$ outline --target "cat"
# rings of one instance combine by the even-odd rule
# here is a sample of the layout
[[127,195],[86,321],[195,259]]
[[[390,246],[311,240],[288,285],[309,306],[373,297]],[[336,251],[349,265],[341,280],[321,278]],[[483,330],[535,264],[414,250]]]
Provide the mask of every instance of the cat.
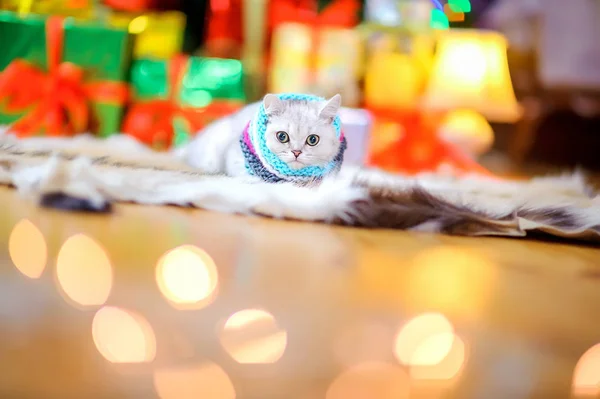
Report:
[[[341,133],[337,113],[341,106],[341,97],[338,93],[328,100],[308,95],[266,94],[262,101],[247,105],[236,113],[213,122],[200,131],[191,143],[175,153],[190,165],[210,174],[224,174],[235,177],[254,175],[268,181],[293,180],[311,174],[326,173],[339,170],[346,144],[345,139]],[[261,129],[255,122],[260,119],[261,111],[265,117],[264,137],[252,133]],[[266,172],[252,167],[253,159],[266,165]]]

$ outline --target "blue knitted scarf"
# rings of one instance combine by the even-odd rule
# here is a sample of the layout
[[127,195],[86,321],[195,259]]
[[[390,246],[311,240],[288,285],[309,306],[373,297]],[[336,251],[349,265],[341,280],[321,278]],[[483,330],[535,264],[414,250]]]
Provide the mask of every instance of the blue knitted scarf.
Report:
[[[343,160],[344,153],[347,147],[347,142],[341,130],[341,121],[337,115],[332,122],[337,136],[340,141],[340,149],[334,158],[324,166],[308,166],[298,169],[291,168],[266,146],[266,133],[268,118],[263,104],[261,103],[256,115],[247,125],[240,137],[241,148],[244,155],[246,168],[251,175],[255,175],[268,182],[283,182],[306,183],[319,181],[328,174],[337,172],[341,167]],[[284,100],[325,101],[321,97],[297,94],[280,94],[279,99]]]

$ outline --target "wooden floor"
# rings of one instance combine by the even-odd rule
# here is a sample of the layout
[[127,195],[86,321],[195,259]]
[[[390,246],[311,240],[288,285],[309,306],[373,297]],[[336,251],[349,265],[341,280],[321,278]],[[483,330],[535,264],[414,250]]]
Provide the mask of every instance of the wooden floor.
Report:
[[8,189],[0,187],[0,271],[0,398],[143,398],[182,399],[239,398],[261,399],[544,398],[595,397],[600,388],[600,289],[600,250],[596,248],[512,239],[453,237],[389,231],[374,231],[285,222],[165,207],[117,206],[114,215],[83,215],[40,209]]

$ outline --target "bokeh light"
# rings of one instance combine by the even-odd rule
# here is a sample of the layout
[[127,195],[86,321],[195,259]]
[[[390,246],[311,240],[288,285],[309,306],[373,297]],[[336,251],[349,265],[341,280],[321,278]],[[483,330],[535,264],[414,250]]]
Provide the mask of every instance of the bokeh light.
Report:
[[99,306],[105,303],[111,292],[113,280],[113,273],[110,261],[104,249],[93,239],[83,234],[78,234],[69,238],[62,246],[57,257],[56,270],[56,276],[60,288],[67,297],[76,304],[84,306]]
[[460,314],[466,316],[476,316],[481,309],[485,306],[493,291],[496,274],[496,270],[493,263],[484,255],[474,251],[452,246],[438,246],[419,253],[412,259],[405,287],[408,303],[420,309],[425,308],[434,309],[446,313]]
[[584,353],[579,360],[575,368],[573,378],[572,389],[574,394],[583,397],[597,397],[600,393],[600,344],[596,344]]
[[203,250],[192,245],[184,245],[167,252],[158,262],[156,270],[156,281],[161,292],[173,306],[181,309],[190,308],[197,308],[208,305],[214,298],[218,284],[218,274],[216,266],[212,258]]
[[105,306],[98,310],[93,318],[92,327],[92,336],[97,349],[107,360],[113,363],[135,363],[150,362],[155,359],[156,349],[156,341],[153,329],[144,317],[131,311],[116,307]]
[[144,31],[148,26],[148,17],[146,16],[138,16],[131,20],[128,27],[129,32],[133,34],[138,34]]
[[26,219],[23,219],[16,224],[11,232],[8,245],[10,258],[17,269],[26,276],[33,279],[39,278],[42,274],[45,268],[47,261],[47,245],[44,237],[40,230],[30,221]]
[[403,399],[409,397],[410,383],[408,376],[402,368],[398,366],[385,363],[374,362],[372,363],[364,363],[354,367],[346,371],[336,378],[329,388],[326,394],[326,399]]
[[233,385],[227,373],[215,363],[205,363],[205,364],[185,366],[174,368],[165,368],[156,370],[154,374],[154,385],[158,396],[162,399],[232,399],[236,397],[236,393]]
[[436,313],[427,313],[416,317],[405,324],[399,331],[396,336],[394,346],[394,354],[400,362],[406,365],[421,366],[427,366],[439,364],[450,352],[454,341],[454,329],[451,323],[442,314]]
[[459,336],[454,335],[451,348],[447,355],[437,364],[423,366],[421,365],[414,365],[410,367],[410,375],[413,380],[421,380],[426,382],[437,381],[451,382],[458,377],[464,366],[467,355],[467,349],[463,340]]
[[258,309],[248,309],[237,312],[229,317],[219,333],[220,341],[224,348],[234,360],[240,363],[273,363],[278,361],[284,354],[287,344],[287,332],[279,327],[273,315],[266,311]]

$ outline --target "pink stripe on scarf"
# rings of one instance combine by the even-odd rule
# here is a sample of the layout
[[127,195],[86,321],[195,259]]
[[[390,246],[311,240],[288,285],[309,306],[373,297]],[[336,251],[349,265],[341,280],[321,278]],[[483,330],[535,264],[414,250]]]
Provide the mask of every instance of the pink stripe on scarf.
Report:
[[250,120],[243,131],[243,138],[245,143],[248,147],[252,153],[256,155],[256,152],[249,136],[249,129],[251,122]]

